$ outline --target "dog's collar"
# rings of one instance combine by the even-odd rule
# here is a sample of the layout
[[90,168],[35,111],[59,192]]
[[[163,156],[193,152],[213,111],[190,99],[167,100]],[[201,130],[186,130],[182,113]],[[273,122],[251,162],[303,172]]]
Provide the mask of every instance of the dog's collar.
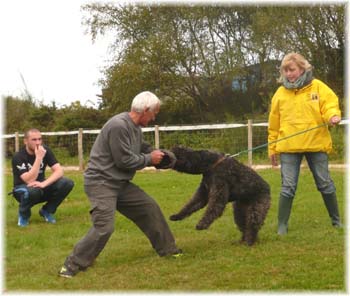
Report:
[[226,157],[224,156],[220,158],[211,166],[212,167],[208,170],[212,170],[213,169],[222,162],[222,161],[226,159]]

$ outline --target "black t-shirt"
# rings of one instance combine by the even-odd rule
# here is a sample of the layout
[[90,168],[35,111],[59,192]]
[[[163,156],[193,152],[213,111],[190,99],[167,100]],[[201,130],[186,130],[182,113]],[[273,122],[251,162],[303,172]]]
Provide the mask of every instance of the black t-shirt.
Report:
[[[12,161],[12,167],[14,182],[14,186],[20,185],[25,183],[20,176],[24,173],[29,171],[34,163],[35,159],[35,155],[31,155],[27,152],[25,147],[23,147],[13,156]],[[51,167],[57,163],[58,163],[53,153],[47,146],[43,145],[46,151],[46,153],[41,163],[38,176],[36,180],[41,182],[45,180],[45,170],[47,165]]]

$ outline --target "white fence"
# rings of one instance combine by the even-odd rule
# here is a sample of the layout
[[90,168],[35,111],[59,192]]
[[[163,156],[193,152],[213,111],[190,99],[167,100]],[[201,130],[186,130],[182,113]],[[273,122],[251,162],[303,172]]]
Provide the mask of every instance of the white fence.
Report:
[[[247,164],[251,166],[253,161],[253,154],[252,149],[257,146],[267,143],[267,122],[263,122],[257,123],[249,120],[245,123],[219,124],[183,126],[158,126],[142,128],[145,140],[151,143],[156,148],[169,148],[176,144],[186,145],[194,148],[219,150],[225,153],[232,154],[245,150],[247,151]],[[84,170],[84,151],[86,159],[94,140],[101,130],[85,130],[81,129],[75,131],[45,132],[41,133],[46,143],[52,148],[56,148],[62,150],[66,148],[70,150],[72,155],[77,155],[78,161],[79,169]],[[7,142],[5,143],[7,157],[19,149],[24,133],[17,133],[1,136]],[[349,120],[342,120],[340,125],[345,125],[349,124]],[[48,141],[50,137],[57,139],[52,142]],[[266,148],[264,152],[266,156]]]

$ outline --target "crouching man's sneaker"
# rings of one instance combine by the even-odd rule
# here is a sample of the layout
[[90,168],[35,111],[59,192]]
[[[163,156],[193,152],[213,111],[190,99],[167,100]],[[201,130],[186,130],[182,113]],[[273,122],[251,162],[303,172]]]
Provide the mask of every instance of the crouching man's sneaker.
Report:
[[70,269],[65,265],[63,265],[58,274],[59,276],[67,278],[71,278],[76,275],[79,271],[80,270],[74,271]]
[[46,222],[53,224],[57,223],[56,222],[56,220],[54,216],[53,215],[42,208],[39,211],[39,215],[43,217],[44,218]]
[[26,218],[20,215],[19,214],[18,221],[18,226],[23,227],[24,227],[28,226],[29,222],[29,218]]

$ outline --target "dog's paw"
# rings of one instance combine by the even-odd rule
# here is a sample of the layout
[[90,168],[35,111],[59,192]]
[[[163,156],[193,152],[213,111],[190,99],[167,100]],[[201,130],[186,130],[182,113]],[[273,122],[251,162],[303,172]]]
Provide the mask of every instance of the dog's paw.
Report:
[[172,221],[177,221],[182,219],[179,215],[175,214],[173,215],[172,215],[168,218]]
[[256,241],[243,238],[238,242],[238,243],[242,245],[245,245],[250,247],[254,245],[256,242]]
[[208,228],[210,226],[206,225],[205,225],[201,223],[200,223],[196,225],[196,230],[204,230]]

